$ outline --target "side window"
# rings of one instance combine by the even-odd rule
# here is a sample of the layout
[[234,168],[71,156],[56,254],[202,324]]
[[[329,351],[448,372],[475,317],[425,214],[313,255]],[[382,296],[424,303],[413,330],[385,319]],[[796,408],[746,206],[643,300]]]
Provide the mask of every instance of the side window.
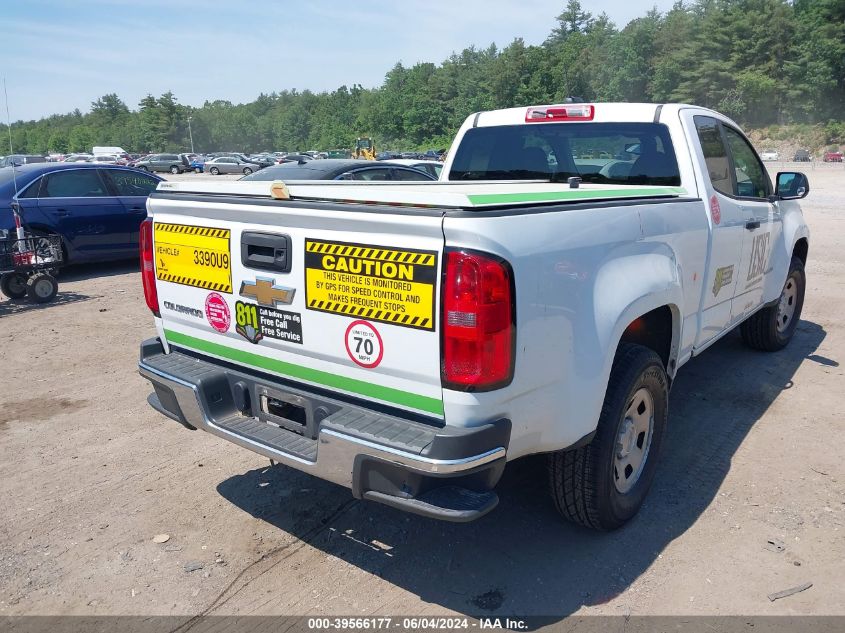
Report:
[[394,168],[391,179],[397,181],[429,181],[432,179],[427,174],[420,170],[414,169],[406,169]]
[[342,179],[347,180],[381,181],[389,180],[389,168],[367,168],[344,174]]
[[722,139],[717,121],[709,117],[696,116],[694,119],[699,140],[701,144],[709,176],[714,189],[726,195],[733,196],[733,186],[730,174],[730,164],[725,146]]
[[727,126],[723,126],[733,160],[736,177],[736,183],[735,196],[743,197],[766,198],[770,192],[771,186],[766,172],[756,153],[739,132]]
[[41,198],[70,197],[98,197],[110,195],[106,190],[103,182],[99,176],[96,169],[81,169],[79,170],[60,171],[49,174],[44,188],[41,193]]
[[41,186],[42,179],[40,178],[28,186],[22,191],[17,194],[17,198],[23,199],[28,198],[37,198],[39,190]]
[[133,172],[121,170],[108,170],[107,173],[114,186],[118,196],[146,196],[156,189],[159,181],[147,175],[138,174]]

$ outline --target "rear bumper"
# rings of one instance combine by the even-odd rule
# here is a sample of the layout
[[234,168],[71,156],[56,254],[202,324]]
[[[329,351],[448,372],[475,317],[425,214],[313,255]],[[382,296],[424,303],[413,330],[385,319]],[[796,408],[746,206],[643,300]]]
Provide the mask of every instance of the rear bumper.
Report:
[[[159,339],[142,342],[139,373],[151,382],[155,390],[148,400],[155,409],[190,429],[201,429],[278,462],[351,489],[354,496],[377,501],[415,513],[452,521],[469,521],[484,515],[496,506],[498,499],[493,489],[504,469],[511,426],[509,420],[498,420],[472,428],[436,427],[398,415],[380,412],[265,375],[255,374],[173,350],[166,355]],[[290,417],[280,417],[268,412],[267,401],[278,404],[272,411],[292,411]]]

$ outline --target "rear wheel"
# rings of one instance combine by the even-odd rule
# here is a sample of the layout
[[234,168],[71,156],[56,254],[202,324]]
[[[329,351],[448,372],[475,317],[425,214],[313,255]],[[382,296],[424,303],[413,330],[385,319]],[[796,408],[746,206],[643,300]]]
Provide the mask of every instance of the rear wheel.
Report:
[[785,347],[793,336],[802,312],[806,283],[806,279],[803,262],[798,257],[792,257],[788,275],[777,303],[758,311],[741,324],[740,331],[744,342],[752,348],[764,351],[777,351]]
[[253,173],[253,171],[251,168],[247,167],[243,169],[243,174],[245,175],[249,175]]
[[27,294],[27,277],[20,273],[13,272],[4,274],[0,277],[0,292],[10,299],[23,299]]
[[181,173],[181,171],[179,167],[174,165],[170,167],[170,173],[174,175]]
[[209,170],[212,175],[219,175],[219,170],[217,167],[213,167]]
[[29,300],[38,303],[45,303],[51,301],[56,295],[58,291],[58,282],[53,276],[45,272],[38,272],[30,277],[26,283],[26,293]]
[[667,424],[668,412],[668,380],[662,362],[656,353],[644,346],[622,343],[617,350],[595,436],[589,444],[577,449],[560,451],[550,455],[548,467],[551,492],[557,509],[565,518],[585,526],[601,530],[611,530],[620,527],[634,516],[642,505],[653,479]]

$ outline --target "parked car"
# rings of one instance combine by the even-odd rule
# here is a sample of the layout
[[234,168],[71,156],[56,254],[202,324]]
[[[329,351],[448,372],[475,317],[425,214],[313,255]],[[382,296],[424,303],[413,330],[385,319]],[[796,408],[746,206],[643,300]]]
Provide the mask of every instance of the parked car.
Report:
[[44,163],[48,161],[44,156],[23,154],[13,154],[4,157],[0,162],[0,168],[15,165],[21,165],[35,163]]
[[763,161],[776,161],[780,160],[779,154],[777,151],[770,149],[761,152],[760,156]]
[[811,162],[812,158],[809,151],[804,149],[800,149],[796,151],[792,161],[799,162]]
[[15,226],[10,203],[16,199],[20,205],[24,221],[34,231],[43,234],[57,234],[62,237],[67,261],[72,262],[95,262],[137,257],[140,224],[146,218],[146,198],[162,179],[141,170],[112,165],[102,165],[90,163],[48,163],[44,162],[0,171],[0,229],[13,230]]
[[94,156],[87,153],[72,153],[74,154],[67,155],[62,162],[68,163],[81,162],[88,162]]
[[836,150],[830,150],[825,152],[823,156],[823,162],[843,162],[843,152]]
[[436,160],[425,160],[403,159],[393,159],[381,162],[392,164],[402,165],[423,171],[436,179],[439,178],[443,168],[443,163]]
[[447,150],[443,149],[438,150],[436,149],[429,149],[422,155],[428,160],[438,161],[442,162],[445,154]]
[[280,164],[288,162],[305,162],[315,160],[310,155],[303,153],[289,153],[282,157],[278,162]]
[[134,167],[152,172],[168,172],[174,174],[179,174],[190,169],[190,163],[185,155],[173,154],[153,154],[135,162]]
[[246,180],[271,181],[276,180],[290,181],[299,180],[349,180],[372,181],[429,181],[437,179],[423,171],[400,165],[350,159],[324,159],[315,161],[289,162],[267,168],[241,179]]
[[254,155],[245,159],[249,162],[259,165],[259,168],[264,168],[273,165],[277,164],[277,159],[275,156],[267,155]]
[[118,164],[121,159],[115,156],[105,155],[97,155],[90,158],[87,162],[95,163],[100,164]]
[[249,175],[260,170],[260,165],[242,158],[229,156],[221,156],[205,163],[204,170],[213,175],[226,174],[234,174],[241,173],[245,175]]

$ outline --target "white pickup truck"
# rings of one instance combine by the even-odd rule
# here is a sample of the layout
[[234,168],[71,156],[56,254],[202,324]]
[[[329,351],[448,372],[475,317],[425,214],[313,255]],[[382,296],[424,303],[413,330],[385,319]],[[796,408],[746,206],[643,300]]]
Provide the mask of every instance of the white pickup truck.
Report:
[[810,191],[804,174],[780,172],[773,186],[757,154],[734,122],[716,112],[692,106],[598,103],[527,107],[474,114],[461,126],[439,182],[270,182],[272,167],[238,183],[162,183],[150,197],[141,235],[142,285],[159,335],[141,345],[140,373],[153,383],[150,405],[190,429],[203,429],[272,460],[350,488],[354,496],[424,515],[454,521],[470,521],[492,510],[498,501],[494,488],[508,460],[546,452],[552,499],[563,516],[596,529],[615,529],[636,514],[651,484],[667,428],[668,391],[679,368],[737,325],[750,347],[774,352],[792,338],[804,301],[808,232],[797,200]]

